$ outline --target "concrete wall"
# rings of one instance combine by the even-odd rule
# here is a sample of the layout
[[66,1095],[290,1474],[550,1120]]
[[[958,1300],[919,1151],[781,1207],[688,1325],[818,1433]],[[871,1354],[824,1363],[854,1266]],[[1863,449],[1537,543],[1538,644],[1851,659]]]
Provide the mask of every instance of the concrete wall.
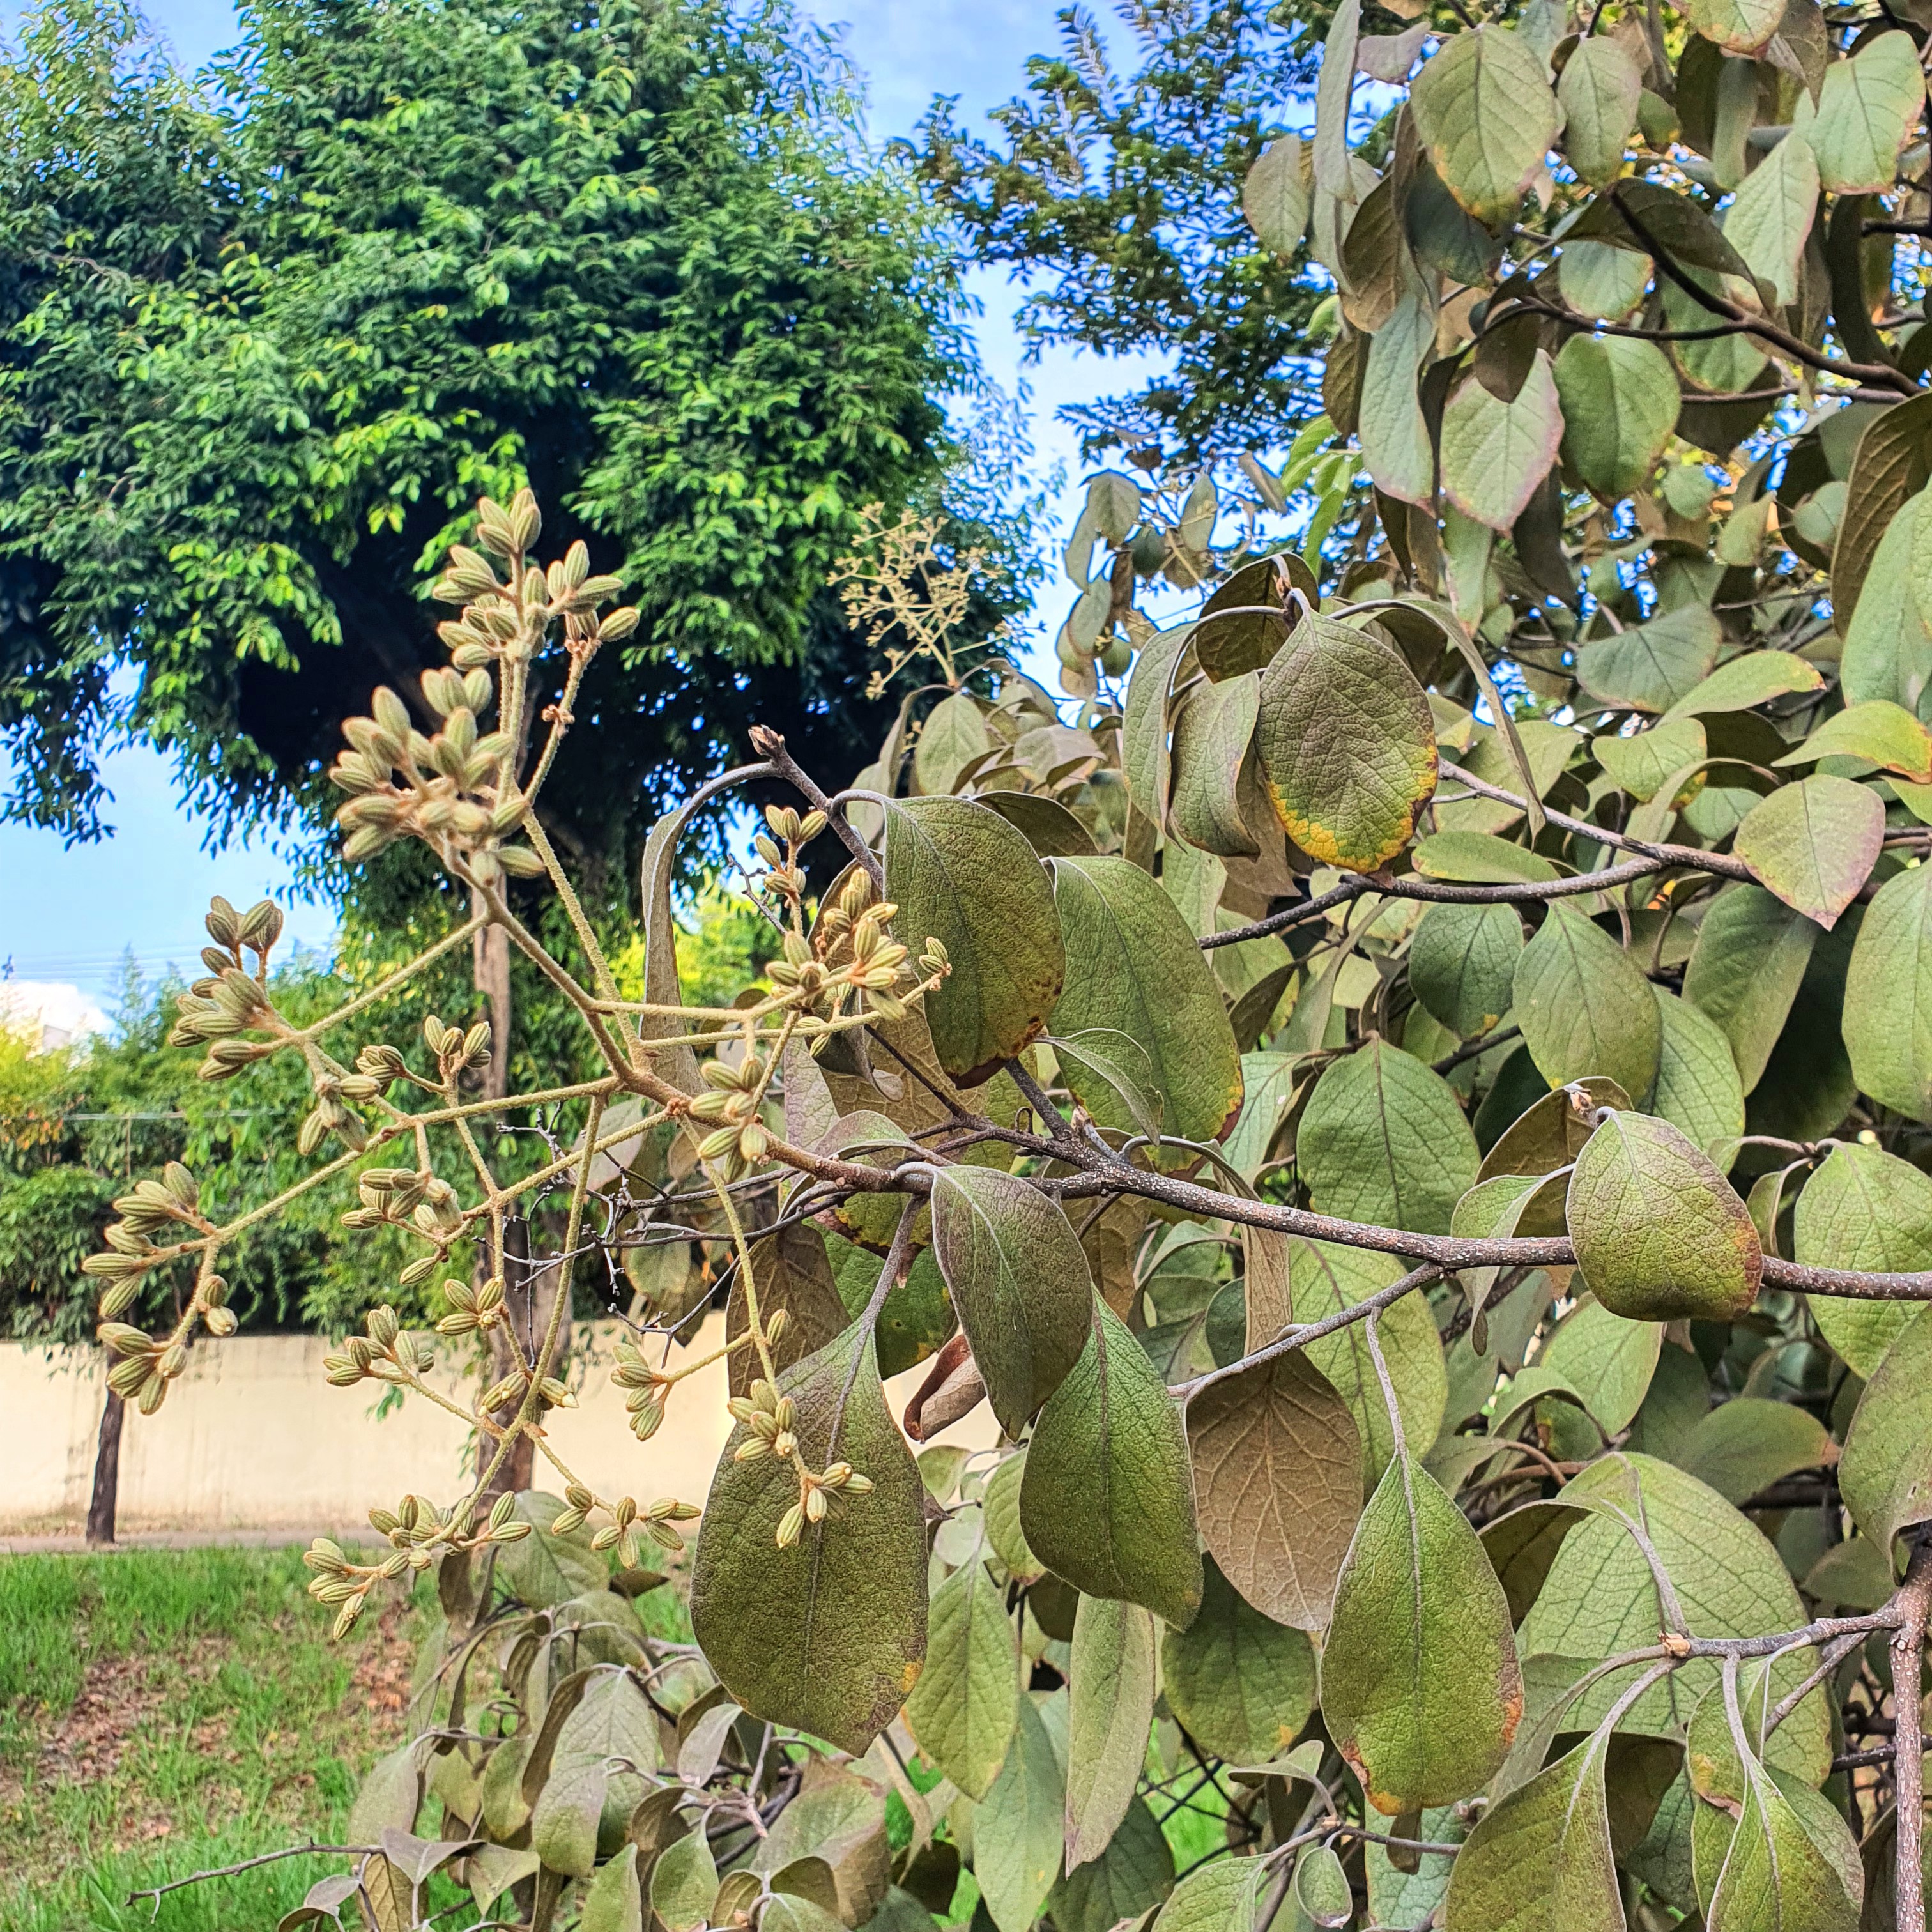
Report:
[[[202,1341],[157,1417],[128,1414],[122,1444],[118,1526],[123,1531],[319,1531],[364,1526],[370,1505],[392,1507],[411,1491],[445,1503],[460,1493],[472,1452],[464,1423],[415,1394],[375,1419],[382,1384],[332,1388],[321,1366],[332,1344],[319,1336],[287,1336]],[[608,1381],[616,1323],[578,1328],[580,1408],[555,1412],[548,1426],[559,1454],[605,1495],[675,1496],[701,1504],[730,1425],[722,1360],[679,1384],[659,1433],[642,1445],[630,1433],[622,1392]],[[0,1534],[75,1531],[86,1520],[103,1394],[98,1352],[58,1352],[0,1344],[0,1414],[6,1419],[9,1450],[0,1478]],[[998,1441],[997,1427],[984,1406],[942,1438],[979,1448]],[[431,1381],[466,1408],[475,1382],[440,1369]],[[916,1368],[887,1386],[896,1414],[926,1372]],[[708,1354],[722,1341],[722,1316],[711,1317],[693,1348]],[[559,1491],[562,1480],[538,1456],[537,1486]]]

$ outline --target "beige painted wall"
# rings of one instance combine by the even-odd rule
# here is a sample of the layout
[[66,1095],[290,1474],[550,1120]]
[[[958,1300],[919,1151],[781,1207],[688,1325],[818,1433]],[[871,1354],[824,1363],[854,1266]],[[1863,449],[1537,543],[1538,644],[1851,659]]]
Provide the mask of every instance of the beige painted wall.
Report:
[[[470,1454],[464,1424],[416,1395],[374,1420],[380,1384],[328,1387],[321,1364],[332,1345],[320,1337],[285,1336],[201,1342],[159,1415],[128,1414],[123,1439],[118,1526],[124,1531],[326,1530],[362,1526],[371,1505],[392,1507],[412,1491],[443,1502],[459,1494]],[[0,1534],[78,1529],[86,1514],[102,1397],[98,1354],[0,1345],[0,1414],[8,1419],[10,1451],[0,1482]],[[556,1412],[548,1426],[559,1454],[605,1495],[634,1494],[643,1502],[667,1493],[701,1504],[729,1426],[724,1364],[712,1364],[679,1386],[659,1433],[642,1445],[630,1433],[622,1392],[608,1379],[617,1324],[590,1325],[591,1362],[578,1370],[580,1408]],[[998,1441],[997,1426],[983,1406],[942,1438],[982,1448]],[[896,1414],[925,1373],[915,1369],[887,1386]],[[693,1346],[706,1354],[722,1341],[722,1317],[713,1316]],[[431,1380],[465,1405],[474,1387],[439,1372]],[[558,1490],[562,1480],[539,1457],[538,1486]]]

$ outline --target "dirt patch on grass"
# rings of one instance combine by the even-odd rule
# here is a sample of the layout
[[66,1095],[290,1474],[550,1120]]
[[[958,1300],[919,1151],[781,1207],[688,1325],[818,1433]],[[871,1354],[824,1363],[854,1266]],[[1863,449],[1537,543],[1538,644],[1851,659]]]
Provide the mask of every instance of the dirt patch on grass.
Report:
[[[405,1736],[413,1653],[412,1621],[406,1605],[394,1602],[365,1621],[346,1690],[332,1705],[301,1706],[291,1700],[285,1723],[238,1719],[216,1682],[229,1664],[260,1676],[280,1647],[314,1643],[314,1624],[298,1612],[276,1619],[244,1643],[231,1635],[196,1636],[175,1650],[91,1659],[73,1704],[58,1714],[30,1706],[13,1712],[13,1746],[0,1760],[0,1823],[10,1841],[9,1865],[20,1876],[47,1883],[106,1850],[125,1850],[208,1830],[212,1815],[253,1814],[292,1834],[324,1826],[331,1807],[318,1793],[317,1764],[331,1760],[358,1767],[400,1744]],[[96,1828],[87,1843],[74,1843],[70,1814],[82,1807]],[[193,1765],[184,1789],[179,1754],[184,1746]],[[164,1753],[173,1767],[165,1780],[156,1774]]]

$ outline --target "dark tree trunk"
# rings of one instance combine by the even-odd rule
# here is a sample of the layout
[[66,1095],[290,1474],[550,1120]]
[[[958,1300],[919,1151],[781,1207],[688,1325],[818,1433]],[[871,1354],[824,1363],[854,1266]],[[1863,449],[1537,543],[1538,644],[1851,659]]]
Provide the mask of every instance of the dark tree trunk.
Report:
[[490,1058],[483,1072],[482,1097],[501,1101],[508,1094],[512,1018],[508,934],[503,928],[493,925],[481,928],[472,940],[472,977],[476,992],[487,1001],[491,1032]]
[[107,1391],[99,1430],[92,1494],[86,1529],[86,1542],[90,1547],[111,1546],[115,1542],[121,1442],[125,1405],[122,1396],[110,1389]]
[[[530,1255],[530,1224],[514,1216],[506,1223],[505,1276],[506,1324],[492,1331],[490,1374],[493,1381],[532,1360],[540,1349],[558,1294],[569,1295],[571,1271],[562,1262],[532,1264]],[[495,1474],[480,1502],[486,1509],[499,1494],[525,1490],[533,1486],[535,1448],[527,1435],[520,1438]],[[566,1303],[560,1329],[557,1348],[550,1372],[561,1378],[569,1355],[571,1316]],[[494,1460],[498,1444],[487,1436],[478,1442],[478,1474]],[[505,1426],[514,1418],[518,1405],[513,1404],[494,1412],[492,1419]]]

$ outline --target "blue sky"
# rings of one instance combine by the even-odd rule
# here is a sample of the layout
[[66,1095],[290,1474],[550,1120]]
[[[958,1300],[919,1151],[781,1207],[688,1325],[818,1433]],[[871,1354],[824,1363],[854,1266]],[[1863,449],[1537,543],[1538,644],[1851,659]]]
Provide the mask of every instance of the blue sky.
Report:
[[[152,751],[129,747],[108,759],[104,772],[115,802],[104,815],[113,836],[93,845],[65,848],[55,834],[0,824],[0,976],[10,971],[14,986],[62,986],[84,997],[102,994],[128,947],[148,971],[193,957],[200,943],[200,910],[216,891],[241,904],[270,892],[290,905],[293,935],[326,944],[334,924],[328,908],[294,901],[289,866],[267,846],[205,851],[206,826],[178,803],[167,764]],[[879,139],[909,133],[935,92],[958,94],[970,120],[1019,91],[1026,57],[1054,44],[1054,0],[800,0],[801,11],[845,31],[847,47],[868,81],[870,128]],[[1052,419],[1054,406],[1136,373],[1070,352],[1054,352],[1024,370],[1012,318],[1020,296],[1001,274],[976,272],[971,286],[985,310],[976,330],[987,370],[1010,390],[1023,375],[1034,388],[1033,417],[1043,462],[1064,457],[1077,481],[1072,436]],[[148,11],[185,64],[197,64],[234,35],[234,12],[226,0],[149,0]],[[1060,587],[1049,584],[1038,628],[1060,621]]]

